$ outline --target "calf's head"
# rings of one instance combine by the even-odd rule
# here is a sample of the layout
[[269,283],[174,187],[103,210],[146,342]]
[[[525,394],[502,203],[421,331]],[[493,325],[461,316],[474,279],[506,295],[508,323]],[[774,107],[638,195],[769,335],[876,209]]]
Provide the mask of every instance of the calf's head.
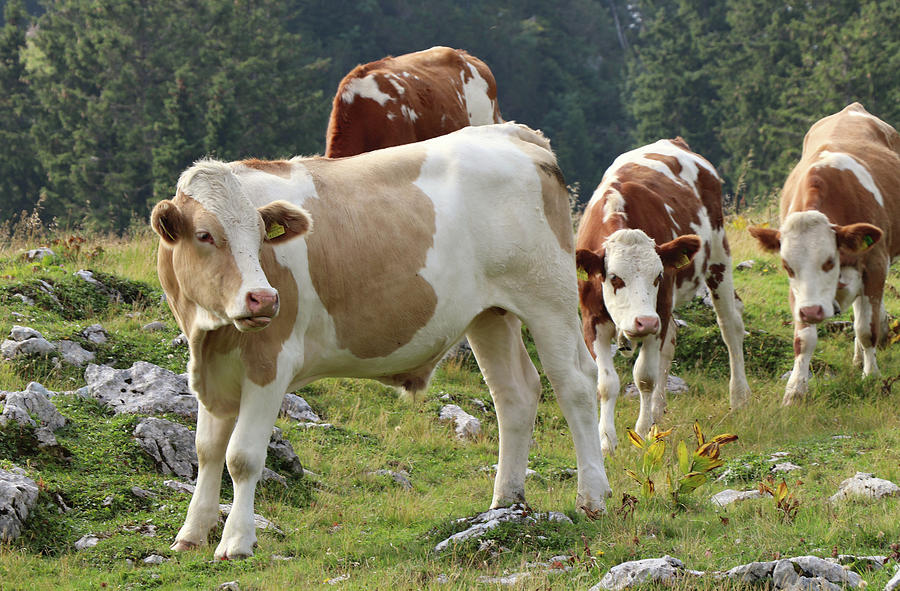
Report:
[[175,199],[162,201],[155,206],[151,215],[151,226],[161,239],[161,248],[171,248],[172,269],[180,296],[191,302],[198,308],[195,320],[199,329],[210,330],[231,324],[241,331],[259,330],[268,326],[279,310],[278,292],[270,284],[263,270],[260,259],[262,249],[305,234],[311,226],[311,219],[305,210],[284,201],[276,201],[255,209],[244,193],[239,180],[227,164],[214,161],[200,161],[181,175]]
[[810,324],[815,324],[840,313],[836,300],[837,293],[840,286],[841,260],[851,260],[870,250],[882,237],[882,231],[874,225],[863,223],[844,225],[832,224],[824,213],[814,210],[791,213],[785,217],[779,230],[752,226],[749,231],[759,242],[764,250],[780,253],[782,264],[789,277],[789,285],[794,302],[794,321]]
[[611,234],[598,252],[582,249],[576,251],[576,265],[590,277],[599,276],[602,281],[603,300],[609,314],[618,329],[630,340],[636,340],[660,332],[660,320],[657,310],[657,298],[660,287],[666,279],[668,270],[668,281],[674,281],[674,271],[689,264],[701,245],[700,237],[693,235],[682,236],[659,246],[642,230],[622,229]]

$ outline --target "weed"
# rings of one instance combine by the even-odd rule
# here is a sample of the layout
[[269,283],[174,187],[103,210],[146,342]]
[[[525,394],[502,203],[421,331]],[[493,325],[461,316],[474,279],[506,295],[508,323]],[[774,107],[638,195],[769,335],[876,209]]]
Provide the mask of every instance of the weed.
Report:
[[[779,512],[781,521],[793,522],[799,510],[800,501],[794,497],[794,493],[789,491],[786,482],[782,478],[781,483],[775,486],[775,480],[773,475],[770,475],[760,482],[758,487],[760,494],[768,494],[773,497],[775,508]],[[798,480],[798,485],[802,484]]]

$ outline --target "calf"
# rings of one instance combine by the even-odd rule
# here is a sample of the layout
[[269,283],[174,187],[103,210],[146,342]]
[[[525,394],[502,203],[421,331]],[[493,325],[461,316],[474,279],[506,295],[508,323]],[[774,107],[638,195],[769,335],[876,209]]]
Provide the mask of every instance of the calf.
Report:
[[744,372],[742,320],[733,287],[730,253],[724,230],[720,180],[712,164],[691,151],[681,138],[659,141],[619,156],[605,173],[582,218],[576,237],[576,259],[579,270],[584,272],[579,281],[584,340],[592,350],[598,366],[598,393],[601,403],[600,430],[604,452],[612,452],[617,444],[614,422],[614,408],[620,385],[613,363],[612,341],[616,334],[643,344],[632,374],[641,398],[640,413],[634,430],[645,436],[653,423],[658,422],[665,408],[665,386],[675,347],[674,307],[693,297],[704,280],[710,292],[720,328],[730,356],[730,403],[734,409],[747,403],[750,393]]
[[424,51],[383,59],[355,67],[340,83],[335,97],[326,135],[326,157],[343,157],[383,148],[429,139],[472,125],[483,125],[502,122],[497,101],[497,89],[493,75],[485,63],[464,51],[438,46]]
[[182,550],[203,544],[217,520],[223,461],[234,483],[234,503],[215,554],[218,559],[249,556],[256,540],[253,519],[254,491],[265,461],[267,444],[285,393],[325,376],[367,377],[412,391],[424,390],[438,361],[464,334],[468,339],[496,406],[501,450],[491,507],[524,501],[525,468],[542,384],[521,339],[521,323],[526,322],[573,436],[578,466],[577,506],[588,512],[602,511],[609,490],[595,420],[594,365],[579,337],[573,239],[565,184],[546,138],[524,126],[506,124],[468,128],[439,138],[343,159],[297,158],[287,161],[198,162],[181,175],[174,199],[158,203],[150,220],[159,237],[158,272],[172,312],[190,342],[189,382],[200,402],[196,439],[199,464],[197,487],[172,549]]
[[890,263],[900,252],[900,240],[893,239],[900,231],[900,137],[894,128],[869,113],[857,102],[813,124],[804,139],[801,159],[788,176],[781,194],[779,230],[757,227],[748,229],[766,251],[779,252],[789,279],[789,303],[794,323],[794,365],[783,399],[785,405],[801,400],[807,393],[810,361],[817,342],[816,325],[853,304],[855,341],[853,362],[866,376],[878,374],[874,347],[885,334],[886,317],[883,305],[883,291]]

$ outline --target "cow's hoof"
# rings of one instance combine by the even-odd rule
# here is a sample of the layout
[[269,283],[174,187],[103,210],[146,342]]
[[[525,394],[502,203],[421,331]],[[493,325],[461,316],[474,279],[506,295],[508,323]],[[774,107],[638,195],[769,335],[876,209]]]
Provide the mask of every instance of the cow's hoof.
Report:
[[223,540],[217,548],[214,554],[215,560],[236,560],[248,558],[253,556],[252,544],[245,547],[237,543],[227,545]]
[[614,435],[610,437],[609,434],[601,433],[601,446],[602,452],[604,456],[611,457],[614,453],[617,447],[617,437]]
[[201,544],[199,544],[185,540],[177,540],[171,545],[170,549],[174,551],[179,552],[190,550],[198,547]]

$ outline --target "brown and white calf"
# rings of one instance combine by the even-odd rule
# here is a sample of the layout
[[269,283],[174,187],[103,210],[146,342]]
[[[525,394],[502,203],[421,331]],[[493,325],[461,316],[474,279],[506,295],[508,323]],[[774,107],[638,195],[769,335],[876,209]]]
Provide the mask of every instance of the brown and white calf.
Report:
[[598,393],[601,404],[600,431],[604,452],[612,452],[617,444],[614,422],[614,408],[620,385],[613,363],[614,350],[609,344],[618,335],[643,343],[632,373],[640,394],[641,406],[635,429],[643,437],[665,410],[665,386],[675,347],[674,308],[693,297],[704,280],[710,292],[720,328],[730,356],[730,403],[734,409],[748,402],[750,391],[745,376],[742,346],[744,333],[740,310],[733,288],[730,252],[724,230],[720,180],[714,167],[679,139],[659,141],[620,155],[605,173],[580,222],[576,240],[576,262],[585,273],[579,280],[584,340],[593,351],[598,367]]
[[878,375],[875,347],[883,336],[886,317],[883,305],[883,291],[891,260],[900,254],[900,241],[896,237],[900,231],[900,137],[894,128],[869,113],[858,103],[854,103],[815,123],[805,136],[800,160],[788,176],[781,194],[779,230],[758,227],[749,229],[765,250],[779,252],[789,279],[789,302],[794,323],[794,365],[782,403],[790,404],[804,398],[807,392],[810,361],[817,342],[816,325],[852,305],[855,337],[853,364],[862,367],[864,375]]
[[381,60],[358,66],[343,78],[335,95],[326,135],[326,157],[344,157],[374,150],[433,138],[472,125],[484,125],[502,122],[497,101],[497,87],[492,73],[484,62],[462,50],[438,46],[426,50]]
[[578,467],[577,506],[588,511],[603,511],[609,490],[596,426],[595,367],[578,334],[577,293],[573,238],[565,185],[548,141],[539,133],[512,123],[468,128],[439,138],[342,159],[298,158],[287,161],[199,161],[180,176],[175,197],[155,205],[150,221],[160,237],[158,271],[173,313],[190,341],[189,381],[200,403],[196,437],[199,466],[197,487],[173,548],[180,551],[204,543],[217,518],[223,461],[234,483],[234,503],[215,553],[217,558],[249,556],[256,540],[253,517],[254,490],[264,464],[270,434],[285,393],[325,376],[369,377],[411,391],[424,390],[438,361],[463,335],[467,336],[495,403],[501,444],[492,507],[524,501],[525,468],[542,384],[521,339],[521,322],[527,323],[573,436]]

